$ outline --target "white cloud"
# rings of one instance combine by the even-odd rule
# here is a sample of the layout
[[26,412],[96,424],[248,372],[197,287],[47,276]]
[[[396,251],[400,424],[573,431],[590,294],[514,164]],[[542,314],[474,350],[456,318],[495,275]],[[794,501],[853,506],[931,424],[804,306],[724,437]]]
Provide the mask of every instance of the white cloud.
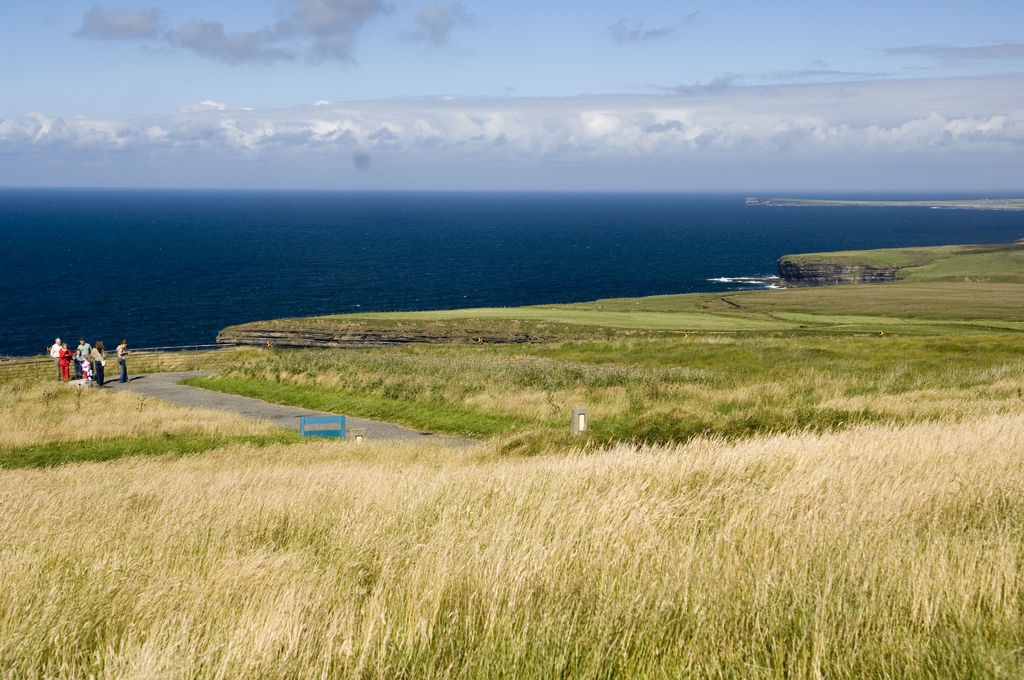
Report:
[[191,113],[214,110],[226,110],[229,108],[226,104],[211,100],[204,100],[199,103],[182,107],[178,110],[182,113]]
[[[420,99],[318,104],[289,110],[233,109],[211,99],[182,109],[177,115],[147,119],[52,118],[39,114],[0,120],[0,157],[73,159],[84,150],[91,161],[109,155],[155,159],[168,155],[197,165],[226,162],[285,168],[293,161],[313,165],[343,156],[351,169],[353,154],[374,155],[373,176],[388,165],[377,160],[384,156],[408,168],[459,167],[472,187],[474,168],[498,164],[514,175],[516,168],[582,165],[628,175],[633,169],[715,167],[835,168],[917,162],[923,167],[961,163],[965,172],[978,165],[1015,165],[1024,146],[1024,104],[1016,95],[1024,84],[1024,76],[982,79],[934,80],[775,87],[735,87],[698,94],[650,96],[607,96],[537,99]],[[372,166],[360,155],[362,171]]]

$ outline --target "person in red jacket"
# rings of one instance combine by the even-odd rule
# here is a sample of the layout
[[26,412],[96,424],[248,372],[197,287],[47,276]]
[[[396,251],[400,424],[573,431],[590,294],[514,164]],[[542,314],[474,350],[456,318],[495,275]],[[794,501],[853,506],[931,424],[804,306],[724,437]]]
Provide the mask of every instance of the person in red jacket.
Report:
[[63,381],[67,382],[69,379],[69,366],[74,355],[68,348],[66,343],[63,343],[60,350],[59,357],[59,364]]

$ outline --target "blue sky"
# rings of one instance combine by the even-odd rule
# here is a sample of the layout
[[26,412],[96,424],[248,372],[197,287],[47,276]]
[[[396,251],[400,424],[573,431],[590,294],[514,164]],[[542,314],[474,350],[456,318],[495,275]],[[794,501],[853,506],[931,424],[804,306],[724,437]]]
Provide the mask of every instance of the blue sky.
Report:
[[0,184],[18,186],[137,186],[353,189],[525,189],[702,191],[829,190],[1015,191],[1024,178],[1024,3],[1003,1],[943,5],[921,2],[751,2],[561,1],[272,0],[93,4],[86,2],[41,0],[5,6],[0,32]]

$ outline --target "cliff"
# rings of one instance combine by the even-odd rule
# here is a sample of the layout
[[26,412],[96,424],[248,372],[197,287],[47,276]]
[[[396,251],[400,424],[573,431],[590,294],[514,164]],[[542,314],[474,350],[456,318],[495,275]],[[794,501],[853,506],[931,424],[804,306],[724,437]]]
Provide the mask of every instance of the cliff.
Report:
[[896,281],[901,267],[897,266],[878,267],[866,264],[848,264],[824,261],[811,261],[799,263],[784,257],[777,261],[779,275],[787,287],[804,287],[828,285],[866,283],[880,283]]
[[958,281],[1024,283],[1024,240],[1009,244],[978,244],[900,248],[787,255],[777,261],[780,278],[790,287],[804,287],[839,284],[880,283],[899,281]]
[[218,344],[286,348],[345,348],[350,349],[391,347],[419,343],[441,344],[504,343],[525,343],[539,341],[525,333],[498,336],[489,334],[466,331],[459,333],[433,332],[416,329],[405,330],[361,328],[329,330],[262,328],[257,323],[243,326],[225,329],[218,334],[216,340]]

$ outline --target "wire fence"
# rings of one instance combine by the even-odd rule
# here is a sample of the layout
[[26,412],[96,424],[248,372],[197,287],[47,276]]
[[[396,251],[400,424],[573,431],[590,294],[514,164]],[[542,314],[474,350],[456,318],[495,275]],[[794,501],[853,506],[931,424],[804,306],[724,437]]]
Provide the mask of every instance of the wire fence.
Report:
[[[213,351],[221,349],[234,349],[236,345],[202,344],[194,345],[164,346],[154,347],[134,348],[129,351],[130,356],[160,353],[200,351]],[[23,357],[0,358],[0,368],[11,366],[22,366],[46,363],[53,363],[53,357],[47,356]],[[108,352],[107,356],[113,356],[114,352]]]

